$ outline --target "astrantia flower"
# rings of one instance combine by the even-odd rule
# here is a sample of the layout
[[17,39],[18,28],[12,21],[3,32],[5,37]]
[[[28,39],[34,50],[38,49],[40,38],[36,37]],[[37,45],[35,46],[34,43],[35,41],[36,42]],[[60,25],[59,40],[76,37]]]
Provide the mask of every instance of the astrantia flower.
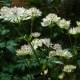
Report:
[[14,22],[12,23],[17,23],[23,20],[27,20],[35,17],[41,16],[41,14],[42,12],[36,8],[32,7],[34,8],[26,9],[22,7],[11,7],[13,8],[6,7],[2,7],[0,11],[0,18],[2,18],[7,21]]
[[35,32],[31,34],[33,35],[31,36],[36,37],[38,37],[42,34],[38,32]]
[[27,10],[26,11],[26,16],[27,14],[30,19],[36,17],[41,16],[42,12],[38,9],[34,7],[32,8],[31,8]]
[[49,38],[43,38],[45,39],[41,39],[42,43],[48,47],[50,46],[50,42],[51,43]]
[[47,15],[45,19],[44,17],[42,20],[44,22],[41,22],[41,25],[45,27],[46,26],[52,26],[60,20],[60,16],[59,18],[56,14],[51,13]]
[[75,28],[70,28],[69,30],[69,34],[75,35],[78,34],[78,30],[76,26]]
[[67,20],[63,19],[59,21],[58,25],[59,27],[64,29],[68,29],[70,25],[70,21],[65,21]]
[[50,51],[49,54],[49,58],[51,58],[55,56],[56,56],[56,51]]
[[57,50],[56,52],[56,56],[61,56],[62,57],[69,58],[73,57],[72,53],[65,49],[66,50],[64,50],[60,49],[62,50]]
[[1,8],[0,11],[0,18],[4,18],[9,16],[9,14],[10,8],[9,8],[5,6]]
[[42,41],[39,39],[34,39],[34,41],[33,39],[31,43],[33,47],[35,49],[37,49],[38,47],[42,47]]
[[24,45],[20,47],[22,48],[16,51],[18,53],[16,54],[20,56],[25,55],[29,55],[27,54],[32,55],[33,53],[30,45]]
[[62,73],[58,76],[59,78],[60,79],[62,80],[64,78],[65,74],[63,73]]
[[75,68],[76,70],[76,66],[72,65],[65,65],[63,69],[64,72],[71,73]]
[[53,49],[57,50],[61,50],[62,48],[60,44],[55,44],[53,47]]
[[6,7],[2,7],[0,12],[1,16],[4,20],[9,21],[14,23],[19,22],[21,21],[23,16],[24,16],[24,13],[25,9],[21,7],[14,7],[10,8]]
[[78,24],[76,25],[80,27],[80,22],[79,21],[75,22]]

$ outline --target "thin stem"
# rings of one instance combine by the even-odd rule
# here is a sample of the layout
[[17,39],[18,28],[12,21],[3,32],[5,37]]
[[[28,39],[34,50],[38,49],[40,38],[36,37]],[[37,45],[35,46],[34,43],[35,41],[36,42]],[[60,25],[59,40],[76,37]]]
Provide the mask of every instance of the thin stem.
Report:
[[22,35],[17,29],[14,25],[13,23],[12,25],[16,31],[19,35],[20,36],[22,37]]
[[[31,47],[34,53],[39,64],[40,66],[40,61],[37,55],[35,50],[34,49],[32,45],[29,41],[26,40]],[[42,71],[43,79],[44,80],[45,80],[44,71]]]
[[50,40],[52,37],[52,28],[50,26]]
[[75,34],[74,39],[75,37],[75,43],[77,47],[77,38]]
[[72,43],[71,39],[70,34],[69,35],[70,44],[72,47]]
[[32,34],[33,27],[33,23],[34,19],[32,17],[31,22],[31,32]]

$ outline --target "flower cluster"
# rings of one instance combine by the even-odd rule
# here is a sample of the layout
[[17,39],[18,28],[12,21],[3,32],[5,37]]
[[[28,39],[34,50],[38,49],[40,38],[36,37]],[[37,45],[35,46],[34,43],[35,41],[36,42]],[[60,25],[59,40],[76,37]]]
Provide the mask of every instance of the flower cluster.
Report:
[[24,45],[20,47],[22,48],[16,51],[18,56],[26,55],[30,54],[28,55],[32,55],[33,54],[32,49],[30,45]]
[[41,39],[42,43],[46,46],[49,47],[51,43],[50,39],[48,38],[43,38],[45,39]]
[[70,28],[69,30],[69,34],[73,35],[80,34],[80,22],[77,22],[77,27]]
[[50,27],[54,26],[55,22],[60,28],[67,29],[68,29],[70,25],[70,21],[66,21],[65,19],[62,19],[55,14],[53,13],[51,13],[47,15],[46,18],[44,18],[42,19],[43,23],[42,21],[41,24],[43,27],[48,26],[52,26]]
[[53,47],[53,49],[58,50],[62,49],[61,45],[59,44],[55,44]]
[[38,9],[34,7],[29,9],[28,9],[26,13],[26,15],[27,15],[31,18],[32,18],[36,17],[41,16],[42,12]]
[[41,34],[39,32],[36,32],[32,33],[32,36],[35,37],[35,38],[40,36]]
[[59,17],[55,14],[51,13],[47,15],[46,18],[41,19],[44,21],[40,23],[43,24],[41,25],[45,27],[46,26],[53,26],[56,22],[57,24],[60,19],[60,17]]
[[0,10],[0,18],[5,19],[3,20],[9,21],[15,23],[17,23],[23,20],[27,20],[32,18],[35,17],[41,16],[41,14],[42,12],[36,8],[35,7],[28,9],[26,9],[22,7],[11,7],[13,8],[6,7],[2,7]]
[[65,74],[63,73],[62,73],[58,76],[59,78],[60,79],[62,80],[64,78]]
[[41,40],[36,38],[37,39],[32,40],[31,45],[32,43],[33,48],[36,49],[39,47],[42,47],[42,41]]
[[65,65],[63,69],[63,71],[69,73],[73,71],[75,68],[76,70],[76,66],[72,65]]
[[59,21],[58,25],[59,27],[64,29],[68,29],[70,25],[70,21],[65,21],[67,20],[63,19]]
[[42,47],[43,44],[48,47],[50,46],[50,39],[48,38],[41,39],[35,38],[37,39],[32,40],[31,45],[32,43],[33,48],[36,49],[39,47]]
[[54,56],[58,56],[66,58],[70,58],[73,57],[72,53],[69,51],[65,49],[64,50],[60,49],[59,49],[55,51],[50,51],[49,54],[49,58],[53,57]]

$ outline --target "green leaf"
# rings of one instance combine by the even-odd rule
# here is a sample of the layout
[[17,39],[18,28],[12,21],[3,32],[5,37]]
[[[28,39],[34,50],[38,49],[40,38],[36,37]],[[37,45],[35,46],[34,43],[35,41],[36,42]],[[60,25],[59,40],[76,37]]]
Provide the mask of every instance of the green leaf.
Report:
[[5,43],[3,42],[0,43],[0,48],[1,48],[5,47]]
[[80,68],[80,60],[77,61],[77,62]]
[[0,80],[11,80],[11,76],[13,76],[6,73],[1,73],[0,76]]
[[31,74],[26,74],[28,75],[24,76],[22,80],[34,80],[34,76]]
[[6,45],[8,45],[6,47],[10,52],[14,53],[15,51],[15,46],[16,46],[18,45],[14,42],[16,41],[10,40],[9,40]]

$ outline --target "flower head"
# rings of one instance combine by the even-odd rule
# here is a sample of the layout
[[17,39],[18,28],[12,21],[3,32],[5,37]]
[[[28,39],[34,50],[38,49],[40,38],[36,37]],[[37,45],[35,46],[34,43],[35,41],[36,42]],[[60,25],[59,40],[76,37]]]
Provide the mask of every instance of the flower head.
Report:
[[65,49],[66,50],[64,50],[60,49],[62,50],[57,50],[56,52],[56,56],[61,56],[62,57],[69,58],[73,57],[72,53]]
[[16,54],[20,56],[23,55],[29,55],[27,54],[32,55],[33,53],[30,45],[24,45],[20,47],[22,48],[20,50],[19,48],[16,52],[18,53]]
[[38,47],[42,47],[42,41],[39,39],[34,39],[34,41],[33,39],[31,43],[33,47],[35,49],[37,49]]
[[39,32],[35,32],[31,34],[33,35],[31,36],[35,37],[39,37],[41,34]]
[[34,8],[26,9],[22,7],[10,7],[12,8],[6,7],[2,7],[0,11],[0,16],[1,14],[0,18],[2,18],[7,21],[14,22],[12,23],[17,23],[23,20],[27,20],[32,18],[35,17],[41,16],[41,14],[42,12],[36,8],[32,7]]
[[74,28],[70,28],[69,30],[69,34],[75,35],[78,34],[78,28],[76,27]]
[[70,25],[70,21],[65,21],[67,20],[64,19],[60,20],[58,24],[60,28],[67,29],[68,29]]
[[30,15],[30,18],[32,18],[36,17],[41,16],[42,12],[38,9],[34,7],[33,7],[29,9],[28,9],[26,13],[29,17]]
[[51,58],[55,56],[56,56],[56,51],[50,51],[49,54],[49,58]]
[[73,71],[75,68],[76,70],[76,66],[72,65],[65,65],[63,69],[63,71],[69,73]]
[[53,49],[57,50],[61,50],[62,48],[60,44],[55,44],[53,47]]
[[0,12],[1,16],[4,20],[9,21],[15,23],[16,22],[20,22],[21,21],[23,16],[24,16],[24,11],[26,10],[22,7],[14,7],[10,8],[6,7],[2,7]]
[[56,14],[51,13],[47,15],[46,18],[41,19],[44,21],[40,23],[42,24],[41,25],[45,27],[46,26],[52,26],[60,20],[60,16],[59,18]]
[[65,74],[63,73],[62,73],[58,76],[59,78],[60,79],[62,80],[64,78]]
[[50,42],[51,43],[49,38],[43,38],[45,39],[41,39],[42,43],[48,47],[50,46]]
[[78,24],[76,25],[80,27],[80,22],[79,21],[75,22]]

